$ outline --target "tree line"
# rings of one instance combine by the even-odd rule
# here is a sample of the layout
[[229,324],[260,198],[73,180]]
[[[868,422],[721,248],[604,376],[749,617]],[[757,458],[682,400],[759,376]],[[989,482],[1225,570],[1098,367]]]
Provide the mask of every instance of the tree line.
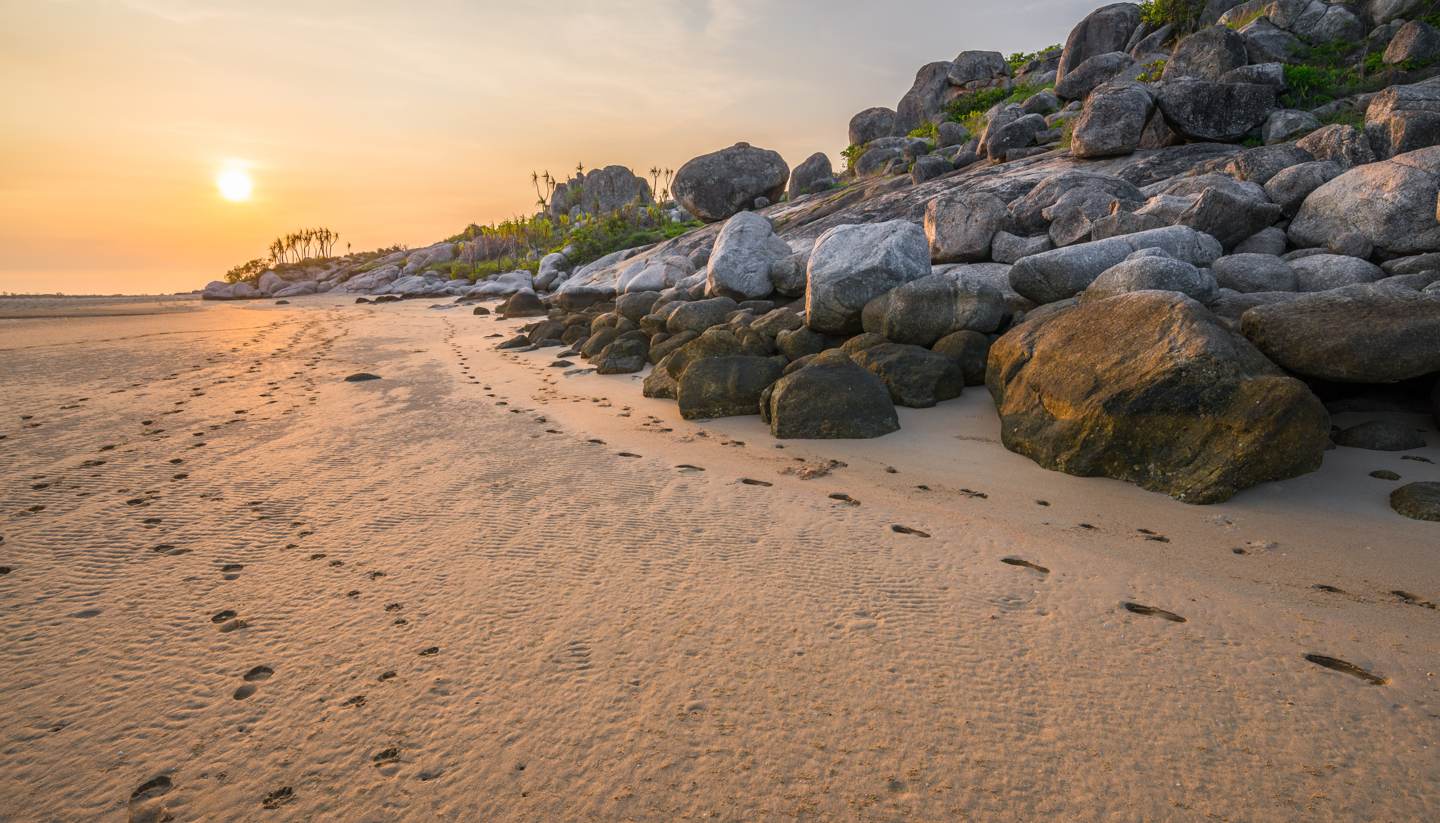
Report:
[[270,260],[276,264],[287,263],[295,263],[313,257],[331,257],[340,236],[338,232],[323,227],[299,230],[275,239],[269,246]]

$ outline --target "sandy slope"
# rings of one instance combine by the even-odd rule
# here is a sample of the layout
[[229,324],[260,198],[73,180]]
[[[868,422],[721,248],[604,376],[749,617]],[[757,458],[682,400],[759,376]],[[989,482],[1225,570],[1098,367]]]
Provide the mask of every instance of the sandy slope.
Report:
[[[8,820],[570,820],[1417,820],[1440,815],[1440,611],[1402,601],[1392,589],[1440,601],[1440,527],[1393,516],[1370,469],[1392,468],[1408,480],[1440,479],[1440,465],[1338,449],[1316,475],[1251,491],[1222,506],[1191,508],[1120,483],[1050,474],[999,447],[993,409],[980,390],[931,411],[901,411],[903,432],[871,442],[774,442],[755,418],[688,424],[669,403],[641,399],[637,378],[570,375],[548,365],[556,350],[502,356],[487,336],[516,325],[414,302],[369,308],[319,298],[148,316],[52,320],[40,331],[0,323],[0,567],[0,789],[0,818]],[[1343,658],[1390,679],[1380,687],[1305,661],[1307,651]],[[1122,610],[1130,600],[1182,614],[1184,624]],[[358,370],[382,374],[380,382],[342,383]],[[1048,573],[1000,562],[1009,556],[1047,567]]]

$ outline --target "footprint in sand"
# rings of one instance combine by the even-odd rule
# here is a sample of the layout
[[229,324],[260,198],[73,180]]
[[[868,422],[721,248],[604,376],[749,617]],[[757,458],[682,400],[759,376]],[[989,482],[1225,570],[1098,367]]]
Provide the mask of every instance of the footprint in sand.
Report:
[[222,624],[237,617],[237,612],[230,609],[224,609],[211,616],[211,622],[217,624]]
[[397,677],[397,673],[393,671],[387,671],[380,674],[377,679],[382,682],[392,679]]
[[1403,590],[1392,590],[1390,594],[1396,597],[1403,603],[1433,610],[1440,610],[1440,606],[1433,602],[1422,599],[1416,595]]
[[367,700],[364,695],[355,695],[345,700],[341,705],[347,707],[362,707],[366,705]]
[[224,580],[233,580],[238,579],[238,572],[244,569],[244,565],[232,563],[230,564],[225,564],[220,567],[220,571]]
[[1332,585],[1324,584],[1313,584],[1311,588],[1322,592],[1338,594],[1346,594],[1344,590]]
[[1141,615],[1158,617],[1167,621],[1178,623],[1188,622],[1186,618],[1172,612],[1154,607],[1128,601],[1124,601],[1120,605],[1129,612]]
[[897,524],[892,524],[891,530],[896,533],[910,535],[925,538],[932,537],[929,533],[909,527]]
[[421,650],[419,653],[420,656],[432,656],[437,654],[440,650],[438,646],[432,646]]
[[1389,682],[1388,678],[1380,676],[1347,661],[1329,656],[1312,653],[1303,654],[1304,659],[1317,665],[1358,678],[1372,685],[1385,685]]
[[641,455],[629,452],[619,452],[616,456],[627,458],[637,458],[641,457]]
[[292,787],[286,786],[270,792],[262,800],[262,806],[267,809],[275,809],[292,802],[295,796]]
[[1031,569],[1041,574],[1048,575],[1050,571],[1048,568],[1021,558],[1010,556],[1001,558],[1001,562],[1009,565]]
[[766,481],[750,478],[742,478],[738,481],[742,484],[751,486],[768,487],[773,486],[773,483]]
[[851,506],[859,506],[860,502],[849,495],[844,493],[832,493],[828,495],[829,499],[845,503]]
[[674,467],[679,471],[686,474],[690,474],[703,472],[706,470],[701,467],[688,464],[681,464]]
[[1156,542],[1166,543],[1170,542],[1169,538],[1163,535],[1146,528],[1137,528],[1136,531],[1143,536],[1145,540]]
[[162,798],[170,792],[173,787],[172,779],[164,774],[148,780],[132,791],[128,803],[130,823],[150,823],[173,819],[165,808]]
[[158,544],[151,549],[154,551],[169,556],[178,556],[192,552],[187,548],[180,548],[170,544]]

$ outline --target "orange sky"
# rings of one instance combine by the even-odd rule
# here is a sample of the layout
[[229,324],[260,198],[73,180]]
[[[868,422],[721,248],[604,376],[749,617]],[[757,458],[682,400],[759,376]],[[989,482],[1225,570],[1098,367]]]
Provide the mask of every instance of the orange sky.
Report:
[[[1093,3],[1076,0],[1013,2],[1002,21],[991,3],[716,0],[569,2],[383,2],[317,0],[0,0],[0,78],[6,99],[0,112],[0,292],[147,293],[196,289],[238,262],[263,255],[270,239],[294,228],[326,224],[357,250],[396,243],[419,246],[444,238],[471,223],[501,219],[532,208],[531,170],[569,171],[575,164],[677,167],[691,156],[743,140],[780,151],[792,165],[821,149],[838,161],[849,115],[870,105],[894,105],[919,66],[969,48],[1034,49],[1059,40]],[[256,184],[252,201],[234,204],[219,198],[213,179],[227,161],[247,164]]]

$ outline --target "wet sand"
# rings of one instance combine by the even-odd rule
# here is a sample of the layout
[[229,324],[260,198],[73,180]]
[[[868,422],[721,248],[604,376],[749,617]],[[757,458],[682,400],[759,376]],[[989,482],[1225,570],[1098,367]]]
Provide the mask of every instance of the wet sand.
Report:
[[[757,418],[683,422],[672,403],[641,398],[638,376],[597,376],[549,366],[559,349],[502,354],[491,347],[520,325],[421,300],[371,307],[320,297],[145,315],[0,322],[0,569],[0,709],[0,820],[359,820],[1418,820],[1440,815],[1440,610],[1440,529],[1390,513],[1381,468],[1411,480],[1440,480],[1440,466],[1392,454],[1336,448],[1317,474],[1248,491],[1222,506],[1190,507],[1122,483],[1049,473],[1000,447],[993,406],[981,389],[930,410],[900,410],[903,431],[874,441],[774,441]],[[1434,431],[1419,456],[1440,462]],[[383,379],[347,384],[360,371]]]

